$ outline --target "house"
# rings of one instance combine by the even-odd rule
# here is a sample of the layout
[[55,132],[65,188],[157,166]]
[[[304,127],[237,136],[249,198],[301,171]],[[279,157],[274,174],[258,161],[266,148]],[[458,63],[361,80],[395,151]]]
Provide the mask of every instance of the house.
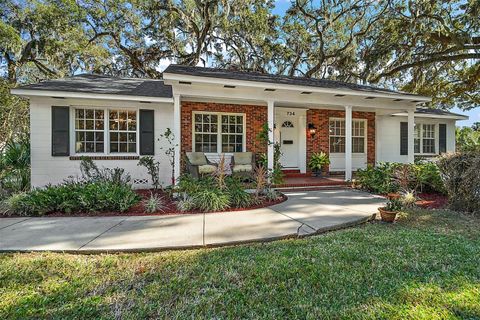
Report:
[[30,99],[32,185],[36,187],[58,183],[68,177],[78,175],[81,155],[91,156],[100,166],[125,168],[132,176],[135,188],[148,187],[148,176],[144,168],[137,166],[139,156],[152,155],[161,162],[161,178],[164,183],[170,183],[171,167],[164,153],[167,144],[161,136],[168,127],[175,133],[175,177],[180,174],[180,155],[187,151],[204,151],[211,160],[218,159],[220,154],[242,151],[265,152],[268,156],[268,167],[273,167],[273,144],[266,146],[259,144],[256,138],[265,123],[270,127],[269,140],[279,142],[282,153],[280,161],[284,168],[306,173],[308,160],[313,152],[324,151],[330,155],[330,172],[344,172],[346,181],[352,178],[352,171],[380,162],[413,162],[416,156],[428,157],[455,150],[455,122],[468,117],[445,111],[420,108],[421,104],[432,100],[428,97],[367,86],[328,80],[274,75],[209,68],[171,65],[163,73],[163,80],[109,77],[96,75],[79,75],[63,79],[46,81],[13,89],[12,93]]

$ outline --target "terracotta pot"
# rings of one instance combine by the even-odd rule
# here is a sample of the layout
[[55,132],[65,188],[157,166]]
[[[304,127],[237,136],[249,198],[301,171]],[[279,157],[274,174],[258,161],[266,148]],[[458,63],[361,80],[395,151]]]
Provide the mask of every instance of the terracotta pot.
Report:
[[387,196],[387,198],[391,200],[395,199],[399,199],[401,196],[401,194],[397,193],[388,193]]
[[385,207],[379,207],[378,209],[380,213],[382,220],[382,221],[389,222],[394,222],[395,218],[396,218],[397,212],[393,211],[388,211],[383,208]]

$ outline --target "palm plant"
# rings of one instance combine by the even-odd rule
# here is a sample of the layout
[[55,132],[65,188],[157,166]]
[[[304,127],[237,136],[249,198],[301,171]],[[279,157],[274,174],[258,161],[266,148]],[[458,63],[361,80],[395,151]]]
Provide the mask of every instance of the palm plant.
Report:
[[25,139],[16,142],[12,140],[7,142],[3,151],[0,155],[0,188],[4,189],[11,192],[27,191],[30,187],[30,147],[29,142]]

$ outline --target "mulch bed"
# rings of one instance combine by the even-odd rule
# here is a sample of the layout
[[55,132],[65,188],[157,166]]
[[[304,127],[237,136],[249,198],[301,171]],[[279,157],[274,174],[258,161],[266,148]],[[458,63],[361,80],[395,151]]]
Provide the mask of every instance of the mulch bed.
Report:
[[[161,191],[157,191],[157,194],[164,199],[165,208],[161,211],[153,213],[146,213],[144,206],[142,201],[125,212],[94,212],[82,213],[68,214],[57,212],[59,213],[51,213],[44,215],[51,217],[71,217],[94,216],[159,216],[179,214],[193,214],[204,213],[205,211],[194,210],[194,211],[182,212],[178,210],[174,201],[165,193]],[[274,201],[265,200],[264,202],[249,207],[241,208],[232,208],[222,211],[217,211],[217,213],[235,211],[241,211],[262,208],[277,204],[287,200],[287,196],[282,194],[281,198]],[[154,191],[152,190],[134,190],[140,195],[142,199],[148,199]]]
[[417,206],[428,209],[439,209],[444,208],[446,207],[448,203],[448,199],[446,195],[435,193],[421,193],[417,196],[421,199],[416,202]]

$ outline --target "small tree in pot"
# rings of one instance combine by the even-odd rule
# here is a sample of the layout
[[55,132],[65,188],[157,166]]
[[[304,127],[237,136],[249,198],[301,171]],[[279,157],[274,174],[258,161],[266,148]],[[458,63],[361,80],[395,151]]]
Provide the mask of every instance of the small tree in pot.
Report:
[[403,205],[401,200],[399,199],[391,199],[390,198],[384,207],[379,207],[378,209],[380,213],[382,221],[389,222],[394,222],[395,219],[397,214],[403,209]]
[[322,152],[317,152],[319,153],[313,153],[308,163],[308,167],[311,169],[314,174],[314,176],[322,176],[322,172],[326,172],[327,167],[330,163],[329,157],[326,153]]

